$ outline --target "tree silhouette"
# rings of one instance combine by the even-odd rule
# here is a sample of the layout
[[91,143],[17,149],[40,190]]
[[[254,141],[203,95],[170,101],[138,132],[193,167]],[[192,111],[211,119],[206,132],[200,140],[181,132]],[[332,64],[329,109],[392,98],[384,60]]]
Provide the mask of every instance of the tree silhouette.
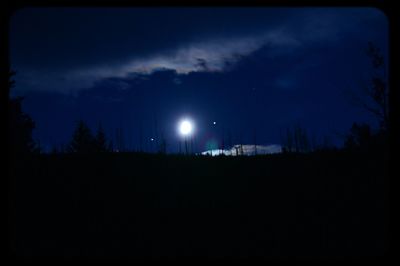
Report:
[[[23,97],[17,97],[15,98],[10,98],[8,102],[9,133],[9,137],[10,143],[9,145],[10,151],[13,156],[24,155],[34,152],[40,152],[36,144],[32,138],[32,132],[35,127],[35,123],[28,114],[24,113],[22,109],[22,105]],[[10,71],[8,75],[9,80],[8,81],[9,91],[14,87],[15,82],[12,78],[16,72]]]
[[293,151],[293,139],[292,134],[289,128],[287,128],[286,133],[286,151],[291,152]]
[[373,133],[369,125],[353,123],[352,127],[349,134],[345,139],[344,145],[347,150],[358,150],[367,151],[373,149],[387,149],[387,140],[389,129],[389,106],[387,77],[384,57],[380,49],[376,45],[369,41],[366,53],[372,66],[372,72],[370,81],[366,84],[363,85],[363,95],[352,95],[356,105],[364,109],[376,117],[379,123],[379,128],[377,132]]
[[351,128],[349,136],[346,138],[345,143],[345,148],[354,150],[355,149],[360,147],[364,147],[368,145],[370,143],[371,135],[370,127],[369,126],[365,124],[361,124],[353,123],[352,127]]
[[286,137],[281,136],[281,139],[284,152],[310,152],[311,150],[310,145],[310,141],[308,136],[307,131],[298,125],[293,128],[294,129],[287,128],[286,131]]
[[361,124],[353,123],[350,132],[347,136],[345,140],[344,145],[345,149],[353,151],[372,152],[380,152],[384,151],[387,147],[387,143],[386,132],[382,130],[375,132],[372,131],[369,125],[365,124]]
[[96,143],[94,138],[90,130],[84,121],[80,120],[78,123],[72,138],[72,140],[69,146],[69,152],[76,153],[90,153],[95,151]]
[[99,124],[96,135],[94,141],[94,148],[96,152],[105,152],[109,151],[109,145],[107,145],[107,141],[103,128],[101,124]]
[[7,84],[8,84],[7,86],[8,96],[11,90],[15,85],[15,81],[11,78],[16,74],[16,71],[10,70],[8,73],[8,79]]
[[36,145],[32,138],[32,132],[35,127],[35,124],[31,117],[22,111],[22,105],[23,97],[17,97],[9,100],[9,131],[11,151],[16,154],[24,154],[32,152],[37,151]]
[[368,84],[363,84],[363,94],[368,97],[361,97],[361,95],[353,95],[353,97],[355,104],[363,108],[369,112],[377,118],[379,122],[381,130],[386,131],[388,128],[389,122],[388,111],[389,113],[388,98],[388,90],[386,68],[384,57],[380,49],[376,45],[369,41],[366,53],[369,58],[371,62],[373,71],[371,79]]

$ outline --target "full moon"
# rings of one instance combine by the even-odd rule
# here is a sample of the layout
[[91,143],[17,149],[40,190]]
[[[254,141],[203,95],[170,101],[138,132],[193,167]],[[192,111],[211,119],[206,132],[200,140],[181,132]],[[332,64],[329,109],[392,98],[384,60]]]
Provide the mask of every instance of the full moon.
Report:
[[181,135],[186,136],[191,134],[193,130],[193,123],[191,121],[184,119],[186,120],[182,120],[179,125],[179,131]]

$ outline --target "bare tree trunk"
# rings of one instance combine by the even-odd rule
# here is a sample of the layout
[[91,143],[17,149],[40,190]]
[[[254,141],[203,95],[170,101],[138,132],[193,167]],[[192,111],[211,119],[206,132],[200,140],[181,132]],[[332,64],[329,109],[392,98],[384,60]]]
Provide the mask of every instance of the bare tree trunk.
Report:
[[257,155],[257,151],[256,136],[256,131],[254,128],[254,155]]
[[286,131],[287,135],[287,147],[289,152],[292,152],[293,150],[293,138],[291,130],[288,127]]
[[139,151],[142,152],[143,152],[143,135],[142,124],[140,121],[139,136]]
[[190,141],[191,141],[190,146],[190,153],[193,154],[194,153],[193,150],[193,136],[191,136]]
[[227,146],[230,148],[232,148],[232,141],[231,132],[229,129],[228,134],[228,139]]

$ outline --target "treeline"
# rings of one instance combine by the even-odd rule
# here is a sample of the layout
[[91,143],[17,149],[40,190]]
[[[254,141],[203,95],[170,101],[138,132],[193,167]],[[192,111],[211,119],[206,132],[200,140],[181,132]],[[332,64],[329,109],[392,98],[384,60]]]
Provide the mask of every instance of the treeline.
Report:
[[[382,51],[370,41],[365,51],[370,61],[372,73],[369,81],[362,86],[360,91],[356,92],[349,90],[353,104],[374,116],[379,124],[379,129],[373,130],[370,125],[366,124],[353,123],[348,133],[341,136],[343,140],[343,150],[350,151],[364,152],[369,151],[376,152],[388,150],[388,142],[390,126],[389,111],[389,93],[387,81],[387,68]],[[299,126],[297,126],[292,129],[288,128],[283,135],[281,131],[281,138],[282,148],[284,152],[307,152],[319,150],[328,150],[332,149],[330,143],[325,140],[323,144],[316,144],[315,137],[310,138],[306,130]]]
[[299,126],[295,126],[293,129],[289,128],[286,129],[285,134],[283,137],[281,132],[281,138],[282,152],[286,153],[289,152],[297,152],[295,153],[304,152],[308,152],[313,151],[317,149],[317,145],[315,139],[315,138],[310,139],[306,130]]
[[344,149],[350,151],[362,152],[373,151],[375,152],[380,151],[388,151],[388,130],[381,128],[374,132],[369,125],[363,124],[353,123],[350,132],[346,137],[344,143]]
[[[118,129],[116,133],[116,144],[114,145],[113,141],[107,138],[103,127],[100,122],[95,133],[94,134],[84,120],[79,120],[73,133],[71,141],[66,145],[62,145],[58,147],[54,145],[51,151],[52,154],[67,153],[78,153],[82,154],[95,153],[118,152],[133,152],[125,148],[123,141],[122,129]],[[164,154],[167,152],[167,144],[165,139],[161,137],[161,141],[154,144],[155,146],[156,152]],[[136,152],[143,152],[142,147]]]
[[76,123],[76,127],[72,135],[70,142],[66,145],[62,145],[58,147],[54,145],[51,151],[52,154],[67,153],[78,153],[82,154],[97,153],[116,152],[120,151],[120,144],[117,137],[117,147],[114,149],[114,143],[108,139],[106,135],[103,127],[101,123],[99,123],[96,131],[94,134],[84,120],[80,120]]
[[72,153],[78,153],[109,152],[113,150],[112,142],[107,140],[102,126],[99,124],[97,131],[95,135],[93,135],[89,127],[85,124],[83,120],[80,120],[78,123],[72,138],[71,142],[68,146],[66,151]]
[[[348,133],[338,136],[343,140],[343,145],[342,149],[346,151],[359,152],[375,152],[382,151],[388,148],[388,132],[385,128],[381,127],[375,130],[372,129],[370,125],[363,123],[353,123]],[[292,128],[288,128],[283,132],[281,132],[281,137],[282,153],[306,153],[320,151],[329,151],[336,150],[339,149],[332,144],[329,137],[325,136],[321,141],[317,141],[315,135],[310,136],[306,129],[298,125]]]

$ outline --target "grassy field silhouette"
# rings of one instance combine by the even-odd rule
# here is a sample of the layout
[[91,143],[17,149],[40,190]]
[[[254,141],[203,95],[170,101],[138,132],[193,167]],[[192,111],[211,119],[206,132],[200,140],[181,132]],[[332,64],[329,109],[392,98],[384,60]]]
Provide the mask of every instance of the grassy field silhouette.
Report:
[[24,167],[15,167],[15,236],[16,254],[22,256],[86,256],[91,257],[164,258],[192,256],[244,258],[248,257],[317,256],[337,257],[344,256],[378,256],[384,254],[384,195],[385,157],[378,154],[357,154],[338,151],[334,152],[303,154],[282,154],[262,156],[216,157],[118,153],[83,155],[76,154],[38,155],[27,161]]

